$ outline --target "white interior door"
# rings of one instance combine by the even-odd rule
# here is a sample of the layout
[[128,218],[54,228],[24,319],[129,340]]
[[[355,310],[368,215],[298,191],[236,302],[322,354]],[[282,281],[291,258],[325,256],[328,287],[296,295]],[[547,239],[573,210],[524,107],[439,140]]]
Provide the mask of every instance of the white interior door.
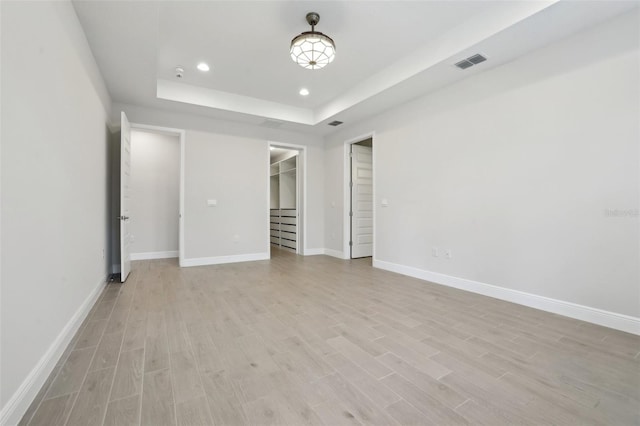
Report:
[[373,255],[373,182],[372,147],[363,146],[352,143],[351,148],[351,258],[369,257]]
[[121,282],[125,282],[130,272],[131,264],[131,258],[130,254],[131,244],[131,238],[129,226],[130,204],[130,175],[131,163],[131,131],[129,122],[124,112],[121,112],[121,150],[120,173],[120,226]]

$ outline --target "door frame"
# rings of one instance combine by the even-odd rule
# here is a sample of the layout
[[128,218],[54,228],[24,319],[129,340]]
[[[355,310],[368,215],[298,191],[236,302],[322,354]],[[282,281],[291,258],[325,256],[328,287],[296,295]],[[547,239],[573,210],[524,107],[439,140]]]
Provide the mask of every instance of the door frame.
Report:
[[132,130],[147,131],[169,134],[175,136],[179,136],[180,142],[180,155],[179,188],[179,214],[178,259],[180,268],[184,266],[184,255],[185,251],[184,234],[184,224],[185,220],[184,213],[184,197],[185,175],[185,149],[186,131],[183,129],[172,128],[159,126],[136,123],[131,122],[130,126]]
[[[270,152],[269,147],[273,147],[299,151],[300,153],[298,160],[298,164],[300,164],[300,157],[302,157],[302,173],[299,172],[299,165],[297,168],[297,177],[299,177],[296,182],[296,205],[298,213],[298,222],[302,221],[302,245],[299,237],[296,252],[296,254],[302,255],[306,255],[307,249],[307,156],[307,146],[268,140],[267,143],[267,153],[266,170],[267,182],[266,201],[267,199],[265,218],[266,218],[265,229],[267,240],[267,250],[270,259],[271,257],[270,229],[269,228],[270,204]],[[299,193],[302,189],[302,194]],[[302,204],[302,209],[299,208]]]
[[344,179],[344,184],[343,189],[344,197],[343,204],[344,208],[343,217],[343,259],[351,259],[351,248],[350,244],[352,231],[351,230],[351,218],[350,214],[351,208],[351,189],[350,185],[351,179],[351,145],[372,138],[372,166],[373,188],[373,237],[372,260],[376,261],[376,247],[377,243],[376,232],[376,177],[375,179],[376,164],[375,131],[370,131],[354,138],[349,139],[344,142],[344,169],[343,173]]

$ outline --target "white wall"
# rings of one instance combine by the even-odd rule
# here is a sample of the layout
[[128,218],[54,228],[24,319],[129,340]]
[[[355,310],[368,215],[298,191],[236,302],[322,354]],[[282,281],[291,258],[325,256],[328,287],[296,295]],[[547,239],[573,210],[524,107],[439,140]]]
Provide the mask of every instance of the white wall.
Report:
[[177,252],[178,248],[179,193],[180,171],[180,136],[147,131],[131,130],[131,219],[130,230],[134,238],[131,249],[132,257],[137,258],[171,254],[165,252]]
[[[428,271],[640,318],[639,216],[633,214],[623,217],[606,217],[606,209],[639,210],[639,83],[638,18],[634,12],[544,48],[515,61],[473,77],[368,120],[346,128],[328,138],[324,169],[337,172],[325,174],[326,239],[328,248],[342,252],[344,180],[344,141],[374,130],[375,183],[376,199],[375,242],[378,265],[421,276],[439,277]],[[441,252],[450,247],[454,258],[446,259]],[[390,207],[380,208],[380,199],[388,198]],[[438,259],[431,255],[432,246],[440,248]]]
[[0,404],[2,408],[0,424],[15,424],[33,399],[71,337],[104,282],[106,273],[108,183],[107,179],[108,95],[72,6],[69,2],[3,2],[1,3],[2,123],[1,193],[2,197],[1,279]]
[[[260,170],[262,182],[257,192],[252,197],[267,206],[267,192],[269,155],[268,150],[269,142],[301,145],[306,147],[307,161],[306,215],[307,229],[305,248],[310,252],[320,252],[324,247],[324,149],[322,137],[317,136],[200,116],[192,114],[180,114],[145,107],[114,103],[112,110],[112,122],[119,122],[119,111],[125,111],[130,121],[135,123],[182,129],[186,129],[186,150],[191,152],[198,168],[207,169],[208,175],[200,177],[215,185],[225,181],[223,189],[211,191],[220,194],[224,191],[234,192],[243,185],[230,177],[223,169],[236,174],[255,166]],[[235,243],[229,246],[225,240],[207,240],[204,247],[200,241],[196,251],[191,251],[191,240],[187,237],[185,241],[186,257],[206,257],[238,255],[241,243]],[[253,254],[252,250],[268,251],[268,230],[266,209],[264,215],[260,217],[260,223],[264,223],[264,227],[257,223],[249,225],[260,230],[262,240],[250,241],[245,239],[246,246],[240,251],[244,254]],[[185,204],[185,236],[189,236],[189,207]],[[206,200],[201,198],[204,194],[191,206],[200,209]],[[247,236],[247,231],[234,226],[237,231],[230,235]],[[245,147],[241,153],[235,145],[235,140],[241,140]],[[203,159],[195,159],[199,152],[206,153],[211,158]],[[190,154],[187,154],[186,174],[191,166]],[[186,193],[190,191],[188,179],[185,183]],[[216,169],[211,165],[219,163],[222,169]],[[196,145],[191,145],[191,137],[195,137]],[[212,145],[207,147],[206,140],[211,141]],[[210,209],[206,209],[205,215],[211,214]],[[193,233],[197,233],[197,228],[191,228]],[[249,141],[251,148],[245,149]],[[220,195],[211,195],[212,199]],[[247,172],[253,174],[256,170]]]
[[[268,226],[266,189],[267,181],[267,146],[260,140],[192,131],[187,131],[185,151],[185,208],[184,212],[185,242],[185,259],[217,258],[227,256],[243,256],[259,254],[268,255],[268,244],[266,233]],[[217,200],[217,205],[212,207],[206,204],[209,199]]]

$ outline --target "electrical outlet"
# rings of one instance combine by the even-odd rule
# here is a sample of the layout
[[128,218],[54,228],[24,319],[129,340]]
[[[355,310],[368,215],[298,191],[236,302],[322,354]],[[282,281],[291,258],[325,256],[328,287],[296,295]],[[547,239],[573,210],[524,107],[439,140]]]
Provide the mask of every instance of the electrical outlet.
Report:
[[445,256],[447,259],[451,259],[452,257],[452,250],[450,249],[446,249],[445,252]]
[[433,257],[437,257],[439,256],[439,252],[437,247],[432,247],[432,255]]
[[103,247],[102,252],[102,258],[104,261],[105,257],[105,250]]

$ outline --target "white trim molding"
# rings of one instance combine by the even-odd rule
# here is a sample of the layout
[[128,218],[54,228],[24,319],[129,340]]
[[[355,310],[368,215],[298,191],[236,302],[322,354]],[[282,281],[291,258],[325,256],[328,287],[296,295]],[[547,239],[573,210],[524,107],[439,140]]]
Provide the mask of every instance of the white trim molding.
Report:
[[222,264],[243,262],[254,261],[267,260],[270,258],[269,253],[252,253],[254,254],[231,255],[227,256],[223,256],[200,258],[187,258],[183,259],[183,264],[180,266],[186,267],[201,266]]
[[341,259],[348,259],[348,257],[346,257],[344,252],[332,249],[326,249],[325,247],[324,252],[324,254],[329,256]]
[[103,277],[83,302],[22,383],[0,412],[0,425],[13,425],[18,424],[53,370],[60,358],[101,294],[107,283],[107,277]]
[[140,260],[147,260],[160,259],[175,258],[179,257],[179,253],[178,249],[173,251],[148,252],[135,253],[131,253],[131,261]]
[[374,259],[373,266],[382,269],[398,273],[442,285],[468,291],[479,294],[549,312],[634,334],[640,335],[640,318],[573,303],[484,283],[393,263]]

